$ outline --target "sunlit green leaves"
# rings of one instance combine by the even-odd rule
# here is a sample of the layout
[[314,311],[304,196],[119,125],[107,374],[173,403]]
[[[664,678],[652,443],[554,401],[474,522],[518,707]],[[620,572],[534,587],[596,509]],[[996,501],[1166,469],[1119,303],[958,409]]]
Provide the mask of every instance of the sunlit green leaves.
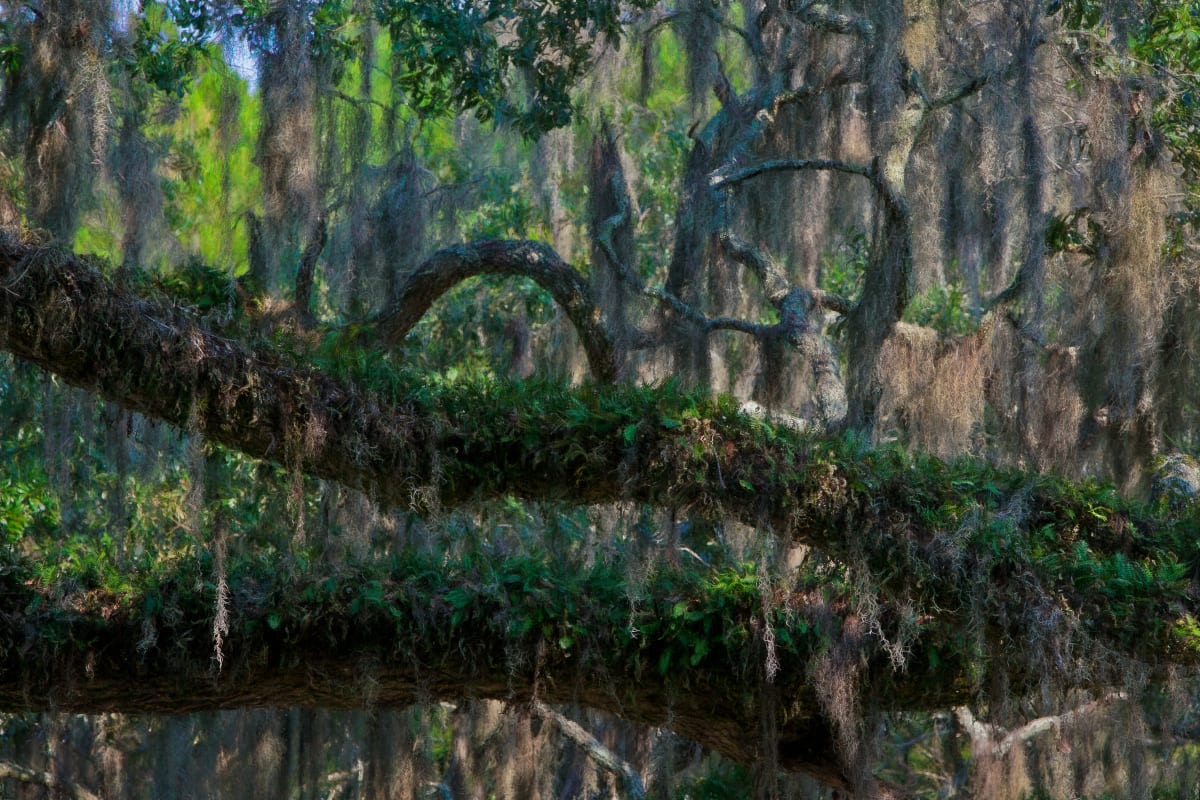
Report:
[[[622,4],[613,0],[537,0],[517,3],[510,0],[458,3],[441,0],[375,0],[371,10],[373,21],[389,32],[397,85],[413,108],[429,117],[474,110],[480,119],[505,122],[529,137],[568,124],[572,113],[570,93],[588,65],[593,47],[598,40],[619,41]],[[257,47],[272,47],[274,27],[289,9],[259,0],[241,0],[231,3],[178,0],[169,6],[174,21],[188,33],[188,41],[207,41],[220,30],[232,31],[249,38]],[[374,44],[359,38],[366,27],[346,0],[302,1],[297,8],[307,21],[310,47],[314,57],[337,74],[363,48]],[[156,50],[148,67],[165,80],[173,56],[165,45]],[[649,5],[641,0],[633,5]]]

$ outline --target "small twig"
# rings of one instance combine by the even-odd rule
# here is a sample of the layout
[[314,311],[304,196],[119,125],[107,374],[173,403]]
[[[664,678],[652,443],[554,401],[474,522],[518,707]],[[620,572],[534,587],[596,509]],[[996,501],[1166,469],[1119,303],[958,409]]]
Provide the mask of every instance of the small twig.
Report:
[[380,101],[367,97],[355,97],[339,90],[332,90],[331,95],[349,104],[357,106],[364,105],[374,105],[386,111],[392,111],[390,106]]
[[440,184],[428,190],[422,195],[422,199],[428,198],[439,192],[453,191],[475,185],[484,181],[484,177],[480,177],[470,180],[447,184]]

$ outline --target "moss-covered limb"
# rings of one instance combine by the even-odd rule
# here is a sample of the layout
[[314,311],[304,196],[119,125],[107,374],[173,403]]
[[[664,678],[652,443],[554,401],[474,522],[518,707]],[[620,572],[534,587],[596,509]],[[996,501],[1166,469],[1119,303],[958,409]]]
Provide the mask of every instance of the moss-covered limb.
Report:
[[969,625],[989,641],[1021,640],[1031,609],[1060,610],[1074,631],[1112,650],[1156,664],[1193,663],[1200,658],[1196,578],[1200,505],[1156,510],[1128,503],[1109,489],[993,469],[972,460],[950,465],[893,448],[871,449],[858,439],[809,437],[745,416],[730,399],[686,395],[667,387],[563,387],[534,384],[444,385],[397,377],[385,390],[365,388],[210,334],[188,316],[119,291],[88,265],[61,252],[7,244],[0,248],[0,346],[130,409],[172,422],[235,449],[365,491],[386,504],[453,507],[476,499],[509,496],[560,499],[577,504],[633,501],[736,519],[774,531],[775,536],[810,544],[850,567],[859,583],[880,595],[884,611],[906,608],[948,624]]
[[[56,709],[67,711],[182,712],[217,708],[296,705],[325,707],[404,706],[421,701],[475,697],[582,704],[646,724],[664,725],[743,762],[756,760],[762,742],[765,648],[763,607],[754,566],[716,571],[663,570],[631,582],[620,568],[601,564],[586,568],[530,557],[495,560],[411,556],[334,572],[295,572],[258,558],[230,562],[226,575],[233,602],[219,671],[212,641],[215,589],[206,579],[213,567],[205,560],[187,559],[122,595],[82,589],[64,594],[37,585],[36,573],[10,554],[0,571],[0,704],[4,710]],[[843,632],[828,603],[793,598],[769,613],[779,665],[773,687],[782,764],[840,784],[834,740],[813,692],[813,664]],[[882,693],[881,702],[902,707],[916,697],[940,707],[962,701],[962,666],[949,660],[902,676],[909,694]],[[865,650],[882,688],[891,667]]]
[[586,353],[593,377],[599,382],[610,383],[616,379],[623,354],[618,353],[587,281],[546,244],[532,241],[481,241],[441,249],[406,277],[393,303],[376,321],[375,330],[381,341],[397,346],[436,300],[463,280],[479,275],[490,274],[530,278],[551,294],[575,327]]

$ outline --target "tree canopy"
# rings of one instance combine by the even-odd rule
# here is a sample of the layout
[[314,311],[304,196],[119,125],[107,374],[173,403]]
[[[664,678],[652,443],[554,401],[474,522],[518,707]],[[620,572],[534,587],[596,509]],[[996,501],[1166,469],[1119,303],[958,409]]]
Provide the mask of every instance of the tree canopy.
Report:
[[[295,711],[238,730],[285,742],[261,759],[280,797],[420,795],[584,796],[585,788],[627,796],[816,796],[824,785],[860,795],[935,796],[1010,791],[1167,793],[1194,778],[1194,676],[1200,648],[1196,363],[1196,47],[1200,10],[1180,3],[870,3],[342,2],[112,4],[58,1],[4,10],[0,270],[3,431],[0,702],[13,745],[0,753],[0,778],[85,796],[130,794],[40,741],[35,713],[174,714],[258,708],[418,709],[405,775],[318,741],[364,742],[361,724]],[[490,700],[507,702],[530,749],[544,720],[557,736],[539,762],[507,750],[507,778],[486,777],[496,746]],[[156,722],[67,724],[83,756],[137,766],[111,739],[151,741]],[[188,730],[212,747],[211,785],[237,780],[216,721]],[[653,754],[678,735],[711,754],[691,765]],[[1120,754],[1063,766],[1050,730],[1085,753]]]

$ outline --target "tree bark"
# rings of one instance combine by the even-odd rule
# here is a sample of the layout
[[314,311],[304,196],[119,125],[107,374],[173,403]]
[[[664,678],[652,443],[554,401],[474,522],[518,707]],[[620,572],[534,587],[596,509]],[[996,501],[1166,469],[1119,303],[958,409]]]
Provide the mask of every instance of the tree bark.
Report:
[[391,307],[376,319],[376,330],[383,343],[398,345],[435,301],[454,286],[471,277],[488,274],[530,278],[547,290],[575,326],[595,380],[607,383],[616,380],[620,360],[600,311],[594,301],[587,281],[546,244],[530,241],[483,241],[460,246],[444,248],[407,276],[397,292],[397,298]]
[[[223,644],[226,667],[216,672],[210,645],[217,599],[201,590],[179,600],[183,620],[144,649],[142,599],[83,596],[54,601],[29,581],[18,561],[0,570],[0,651],[21,654],[0,666],[0,708],[149,711],[277,705],[410,704],[420,697],[479,696],[580,702],[641,722],[665,725],[742,761],[759,758],[765,652],[764,608],[779,605],[813,622],[787,629],[792,643],[778,652],[779,763],[840,782],[837,747],[814,685],[824,651],[852,641],[865,701],[887,708],[943,708],[961,704],[1001,670],[1015,691],[1051,676],[1063,686],[1104,688],[1132,661],[1150,679],[1200,661],[1197,587],[1193,581],[1200,503],[1139,506],[1103,487],[1083,486],[963,461],[950,466],[894,449],[868,449],[859,437],[811,437],[741,413],[733,400],[627,386],[585,386],[575,390],[523,384],[433,386],[402,379],[369,389],[215,335],[178,310],[118,290],[87,262],[57,250],[4,242],[0,244],[0,346],[130,410],[171,422],[220,444],[367,492],[386,506],[449,506],[509,495],[581,504],[638,502],[746,522],[787,541],[816,546],[853,577],[833,602],[802,593],[767,603],[750,591],[720,619],[749,636],[683,663],[681,656],[711,633],[666,622],[717,590],[701,582],[683,590],[669,577],[645,590],[656,634],[637,641],[628,622],[630,589],[620,581],[591,586],[587,574],[549,586],[540,601],[574,609],[540,636],[490,626],[500,610],[522,607],[524,591],[487,595],[445,565],[387,577],[369,613],[353,613],[346,597],[288,592],[276,608],[235,608]],[[1063,652],[1087,654],[1088,670],[1066,670],[1058,660]],[[520,274],[519,246],[487,245],[510,255],[509,274]],[[586,631],[587,652],[555,643]],[[1032,624],[1047,648],[1044,652],[1025,645]],[[466,623],[443,610],[466,607]],[[547,265],[534,247],[532,271]],[[446,580],[423,586],[442,569]]]

